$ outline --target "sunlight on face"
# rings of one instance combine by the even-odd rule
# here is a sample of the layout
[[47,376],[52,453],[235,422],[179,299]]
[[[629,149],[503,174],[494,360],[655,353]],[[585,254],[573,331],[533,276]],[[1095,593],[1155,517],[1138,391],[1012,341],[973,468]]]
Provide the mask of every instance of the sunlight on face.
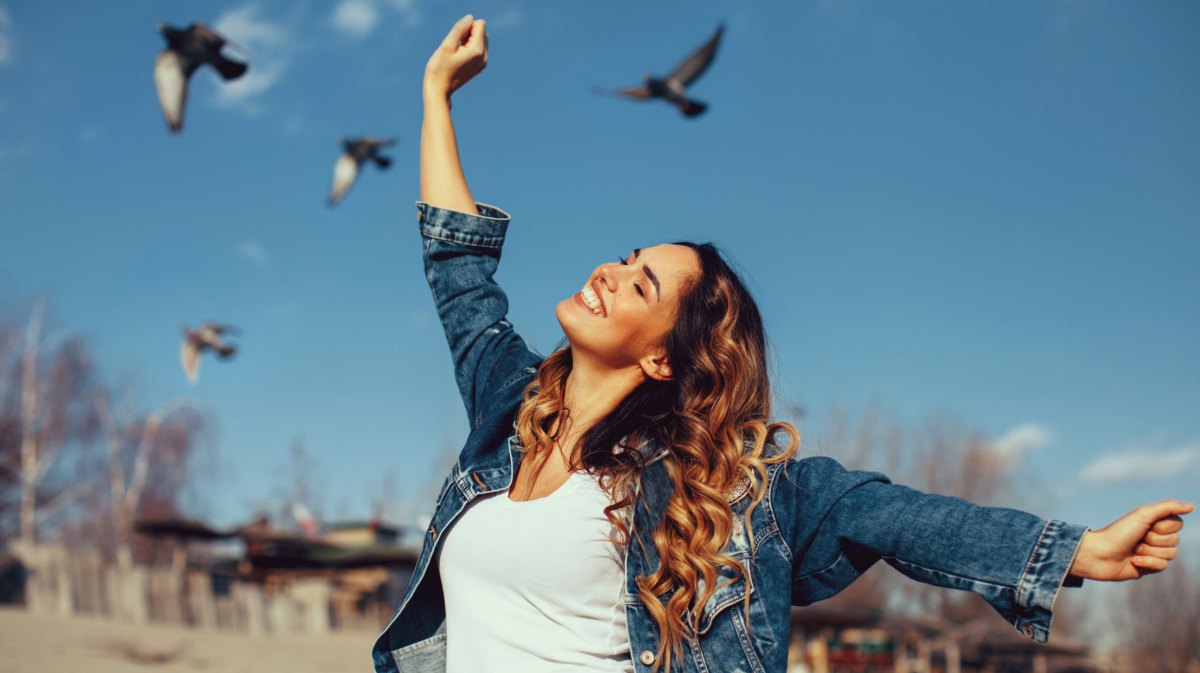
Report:
[[616,369],[632,366],[650,355],[662,353],[666,338],[674,323],[687,282],[699,273],[699,258],[690,247],[673,244],[662,244],[637,250],[623,260],[602,265],[593,271],[580,291],[559,303],[556,313],[574,352]]

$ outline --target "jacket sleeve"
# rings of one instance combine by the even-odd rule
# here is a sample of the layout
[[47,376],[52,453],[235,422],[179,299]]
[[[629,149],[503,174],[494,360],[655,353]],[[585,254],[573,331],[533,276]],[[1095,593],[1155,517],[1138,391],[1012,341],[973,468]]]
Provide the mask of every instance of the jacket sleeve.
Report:
[[772,490],[772,506],[793,559],[793,604],[807,604],[836,594],[881,558],[907,576],[928,584],[976,592],[997,610],[1015,629],[1043,644],[1048,639],[1054,599],[1061,586],[1078,586],[1080,581],[1066,579],[1086,527],[1048,520],[1014,509],[979,506],[959,498],[925,493],[890,482],[882,473],[849,471],[832,459],[820,457],[791,461],[782,468]]
[[418,217],[423,243],[424,269],[452,355],[456,379],[472,428],[477,427],[489,396],[522,376],[529,376],[541,360],[516,333],[505,318],[508,310],[507,296],[494,279],[510,216],[499,208],[476,203],[480,216],[436,207],[418,201]]

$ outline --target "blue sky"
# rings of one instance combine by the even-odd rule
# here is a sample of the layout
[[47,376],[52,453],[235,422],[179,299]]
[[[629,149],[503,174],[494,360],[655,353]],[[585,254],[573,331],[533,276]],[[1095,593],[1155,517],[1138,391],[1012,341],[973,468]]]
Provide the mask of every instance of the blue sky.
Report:
[[[330,516],[365,518],[389,471],[403,494],[427,494],[448,451],[465,437],[465,421],[422,272],[415,218],[421,73],[427,56],[454,20],[468,10],[490,21],[489,69],[454,99],[463,157],[474,195],[515,215],[499,278],[512,296],[512,322],[546,353],[561,337],[552,309],[599,264],[638,246],[682,238],[717,241],[742,268],[762,307],[774,350],[779,403],[805,406],[805,452],[822,448],[834,410],[881,404],[909,424],[945,414],[976,427],[1038,475],[1049,496],[1037,513],[1098,527],[1141,503],[1165,497],[1200,500],[1200,79],[1200,6],[1193,3],[1038,2],[554,3],[349,0],[342,2],[127,2],[118,7],[0,0],[0,300],[21,308],[38,292],[47,294],[59,323],[87,335],[108,378],[128,382],[147,406],[176,397],[192,400],[215,418],[218,471],[204,485],[204,513],[220,524],[236,523],[283,482],[292,439],[302,438],[322,479],[320,504]],[[151,64],[162,43],[155,24],[212,24],[249,52],[250,75],[236,86],[221,86],[207,69],[194,77],[183,135],[168,134],[154,92]],[[643,73],[667,71],[724,21],[728,29],[714,65],[692,91],[712,107],[704,117],[688,122],[666,105],[597,97],[590,89],[636,84]],[[366,170],[340,207],[325,208],[339,134],[396,136],[391,171]],[[178,365],[178,326],[211,318],[240,326],[243,351],[230,363],[205,362],[198,385],[188,385]]]

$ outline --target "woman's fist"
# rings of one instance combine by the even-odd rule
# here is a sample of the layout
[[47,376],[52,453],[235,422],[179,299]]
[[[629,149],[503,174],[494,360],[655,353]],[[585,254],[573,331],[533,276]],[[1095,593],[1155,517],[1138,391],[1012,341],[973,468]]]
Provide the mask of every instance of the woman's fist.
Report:
[[1170,560],[1175,559],[1180,538],[1179,532],[1183,526],[1181,516],[1192,511],[1193,504],[1170,500],[1141,506],[1101,529],[1085,533],[1069,573],[1080,578],[1108,581],[1136,579],[1148,573],[1159,572],[1166,569]]
[[469,13],[456,23],[430,58],[426,66],[424,82],[425,94],[447,98],[455,91],[469,81],[487,66],[487,39],[484,19],[475,20]]

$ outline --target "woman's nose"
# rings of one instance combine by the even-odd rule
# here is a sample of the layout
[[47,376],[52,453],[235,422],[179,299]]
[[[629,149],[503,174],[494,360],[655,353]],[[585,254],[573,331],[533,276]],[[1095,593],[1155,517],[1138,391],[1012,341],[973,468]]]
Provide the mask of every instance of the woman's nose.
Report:
[[617,288],[617,274],[613,267],[618,265],[609,263],[602,265],[599,269],[599,279],[608,291],[615,292]]

